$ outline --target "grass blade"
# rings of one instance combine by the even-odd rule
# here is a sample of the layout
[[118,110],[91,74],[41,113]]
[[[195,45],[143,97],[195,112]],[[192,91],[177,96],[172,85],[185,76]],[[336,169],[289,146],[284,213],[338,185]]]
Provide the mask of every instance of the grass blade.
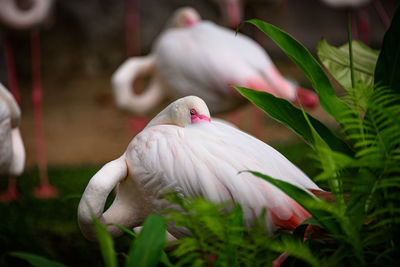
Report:
[[145,266],[147,267],[156,266],[162,256],[162,261],[168,262],[166,255],[162,255],[163,249],[166,242],[166,224],[165,219],[159,216],[154,215],[150,215],[146,220],[140,233],[133,243],[129,252],[125,267],[126,266]]
[[66,265],[64,265],[58,262],[52,261],[40,256],[24,252],[11,252],[10,255],[14,257],[16,257],[22,259],[26,261],[30,264],[35,267],[66,267]]
[[104,261],[106,267],[114,267],[118,266],[116,254],[114,247],[114,242],[111,236],[104,225],[102,224],[94,214],[92,214],[93,221],[97,235],[100,247],[100,248]]

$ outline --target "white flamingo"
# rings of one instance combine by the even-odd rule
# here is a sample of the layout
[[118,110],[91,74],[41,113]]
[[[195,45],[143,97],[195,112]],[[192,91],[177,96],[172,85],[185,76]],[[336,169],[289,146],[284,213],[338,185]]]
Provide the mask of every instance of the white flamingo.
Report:
[[25,152],[22,140],[18,126],[19,126],[21,113],[19,108],[13,97],[4,86],[0,82],[0,175],[9,175],[8,189],[0,195],[0,202],[9,202],[18,199],[18,191],[16,185],[16,176],[20,175],[23,172],[25,163]]
[[[34,122],[37,160],[39,169],[40,185],[34,189],[34,195],[38,198],[53,198],[58,196],[58,189],[50,185],[48,177],[43,127],[42,109],[43,95],[40,66],[40,40],[38,27],[46,22],[54,2],[53,0],[30,0],[23,2],[25,8],[21,7],[17,2],[21,3],[21,1],[7,0],[0,0],[0,21],[5,25],[12,30],[21,31],[30,31],[31,56],[32,74],[32,101],[34,117]],[[14,54],[10,40],[6,38],[5,43],[6,56],[9,88],[19,104],[20,98],[14,60]]]
[[[153,47],[152,53],[146,57],[134,57],[127,60],[116,70],[112,77],[112,85],[117,106],[137,114],[144,114],[158,108],[162,100],[166,97],[170,97],[174,99],[189,95],[196,95],[203,99],[209,107],[212,113],[229,111],[239,106],[245,100],[230,85],[242,86],[268,92],[293,102],[297,102],[297,95],[304,107],[315,107],[318,103],[318,97],[314,92],[300,88],[284,78],[280,73],[262,47],[251,39],[239,33],[236,37],[232,30],[218,26],[212,22],[201,20],[200,16],[193,8],[182,8],[177,10],[167,24],[167,29],[161,34]],[[146,74],[154,75],[146,91],[141,94],[136,94],[132,89],[133,82]]]
[[[316,194],[323,191],[300,170],[276,150],[259,140],[229,125],[211,118],[208,108],[203,100],[194,96],[187,96],[172,103],[151,120],[144,130],[134,137],[121,157],[106,164],[92,177],[83,194],[78,207],[78,222],[83,235],[90,240],[97,240],[90,211],[103,223],[115,223],[131,228],[140,226],[149,214],[171,207],[163,198],[167,190],[173,190],[183,197],[201,197],[217,203],[240,203],[243,209],[245,225],[251,225],[267,206],[266,223],[266,231],[271,233],[278,229],[287,229],[292,230],[311,215],[292,199],[271,184],[246,172],[238,173],[243,170],[253,170],[290,183],[305,190],[309,190]],[[180,238],[188,234],[186,229],[178,229],[170,225],[167,230],[176,238]],[[116,188],[116,196],[112,205],[104,212],[105,201],[113,188]],[[107,230],[115,237],[123,233],[119,229],[108,225]]]

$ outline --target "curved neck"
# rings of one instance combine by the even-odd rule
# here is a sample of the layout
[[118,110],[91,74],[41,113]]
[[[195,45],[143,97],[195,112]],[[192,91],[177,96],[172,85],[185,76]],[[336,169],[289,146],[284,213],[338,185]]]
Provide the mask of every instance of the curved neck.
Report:
[[16,1],[12,0],[2,0],[0,8],[0,20],[7,25],[12,28],[18,30],[28,30],[41,24],[47,18],[51,8],[53,0],[32,0],[32,6],[28,10],[24,10],[17,6]]

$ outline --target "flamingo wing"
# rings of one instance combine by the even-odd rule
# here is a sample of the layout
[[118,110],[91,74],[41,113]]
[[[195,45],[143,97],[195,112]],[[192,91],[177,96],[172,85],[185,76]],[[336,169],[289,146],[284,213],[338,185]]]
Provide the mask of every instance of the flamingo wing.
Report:
[[156,60],[157,69],[170,88],[170,92],[174,98],[178,98],[189,95],[195,95],[204,99],[212,111],[223,111],[229,108],[225,106],[232,100],[231,94],[232,89],[227,85],[233,81],[229,77],[234,75],[229,72],[229,65],[226,59],[229,59],[226,52],[220,53],[215,46],[210,43],[206,43],[207,36],[203,36],[196,31],[197,25],[189,28],[167,30],[159,39],[154,48],[154,52]]
[[189,124],[186,128],[170,125],[158,125],[147,128],[134,138],[127,150],[127,162],[130,173],[142,184],[145,190],[156,196],[162,195],[165,190],[173,190],[185,197],[201,196],[211,201],[219,203],[223,202],[240,203],[243,207],[246,224],[251,224],[255,218],[261,215],[263,208],[267,207],[268,211],[266,219],[267,229],[271,232],[278,228],[287,228],[292,229],[310,215],[290,198],[277,188],[263,180],[248,173],[238,173],[244,170],[254,170],[288,182],[305,189],[320,189],[305,174],[282,155],[271,147],[239,130],[221,122]]
[[204,99],[213,113],[226,110],[237,104],[238,95],[230,85],[237,85],[270,92],[277,96],[294,99],[295,93],[294,87],[287,83],[273,64],[266,52],[256,43],[246,36],[239,34],[236,37],[234,32],[207,21],[203,21],[191,27],[182,29],[169,29],[160,37],[154,48],[156,59],[157,68],[167,82],[177,93],[176,97],[194,94]]

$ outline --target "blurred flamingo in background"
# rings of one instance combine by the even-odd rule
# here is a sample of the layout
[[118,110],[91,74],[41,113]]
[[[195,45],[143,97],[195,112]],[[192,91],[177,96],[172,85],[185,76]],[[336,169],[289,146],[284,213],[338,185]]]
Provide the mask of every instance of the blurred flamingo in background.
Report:
[[[181,8],[175,12],[167,24],[167,28],[159,37],[153,47],[152,53],[148,56],[130,58],[121,65],[112,76],[112,85],[117,106],[136,114],[145,114],[158,108],[162,100],[167,96],[175,99],[189,95],[195,95],[201,97],[208,105],[212,113],[226,112],[235,109],[245,100],[231,85],[237,85],[267,92],[295,103],[297,103],[297,96],[304,107],[312,108],[318,105],[318,97],[314,92],[300,88],[282,76],[262,47],[251,39],[239,33],[236,37],[234,32],[208,21],[202,21],[199,14],[193,8]],[[138,94],[133,91],[135,81],[146,75],[153,75],[147,89],[142,94]],[[261,123],[257,122],[259,128]],[[233,123],[238,124],[237,120]]]
[[[204,101],[196,96],[187,96],[172,103],[151,120],[144,130],[135,136],[122,156],[108,163],[91,178],[82,196],[78,209],[78,222],[82,233],[89,240],[97,240],[92,218],[92,211],[104,224],[115,223],[131,228],[140,226],[149,214],[174,207],[163,198],[170,189],[184,198],[202,197],[215,203],[241,204],[245,226],[251,226],[266,207],[265,226],[267,232],[272,233],[279,229],[292,230],[311,215],[291,198],[271,184],[247,172],[238,173],[244,170],[254,170],[292,184],[315,195],[329,193],[322,190],[298,168],[272,147],[238,129],[227,124],[213,119]],[[187,229],[177,228],[170,224],[167,231],[177,239],[189,234]],[[104,212],[105,200],[115,187],[117,191],[113,204]],[[116,226],[107,226],[107,230],[115,237],[124,233]]]
[[225,25],[231,28],[236,29],[236,28],[243,19],[243,10],[242,1],[240,0],[213,0],[219,5],[220,11],[221,9],[222,18],[224,22]]
[[8,190],[0,194],[0,202],[6,203],[17,200],[19,196],[16,184],[16,176],[20,175],[23,172],[25,163],[25,151],[18,126],[19,126],[21,113],[19,108],[13,97],[4,86],[0,82],[0,175],[9,175]]
[[[369,15],[367,10],[367,6],[372,2],[374,3],[374,6],[385,28],[389,28],[390,20],[381,3],[380,0],[322,0],[322,2],[331,7],[336,8],[344,8],[349,10],[351,19],[351,24],[352,36],[359,39],[366,44],[369,44],[370,40],[370,34],[371,28]],[[355,10],[356,17],[352,14]]]
[[[221,0],[213,0],[218,4],[222,14],[224,25],[230,27],[228,28],[236,29],[240,22],[242,22],[245,18],[245,14],[244,10],[250,13],[246,16],[250,18],[255,18],[263,20],[265,17],[264,11],[266,10],[266,6],[276,6],[279,8],[279,12],[284,12],[287,8],[287,0]],[[251,32],[242,27],[240,31],[245,33],[246,35],[251,36],[262,46],[264,47],[266,37],[264,33],[257,29]]]
[[140,55],[140,49],[141,51],[140,42],[140,38],[139,31],[140,27],[139,4],[140,0],[125,0],[125,12],[124,17],[125,21],[125,33],[126,49],[126,53],[127,57],[138,56]]
[[[32,97],[35,131],[37,159],[38,163],[40,180],[40,186],[35,188],[34,193],[35,197],[40,198],[50,198],[57,197],[59,194],[57,189],[49,184],[45,148],[43,127],[42,108],[43,92],[42,87],[40,67],[40,41],[38,27],[43,24],[49,15],[53,4],[53,0],[32,0],[22,1],[22,7],[17,4],[18,1],[8,0],[0,0],[0,21],[9,28],[18,31],[30,31],[31,54],[32,74]],[[17,81],[13,51],[10,40],[6,40],[5,44],[9,85],[11,91],[18,102],[20,102],[20,96],[18,90],[18,85]]]

